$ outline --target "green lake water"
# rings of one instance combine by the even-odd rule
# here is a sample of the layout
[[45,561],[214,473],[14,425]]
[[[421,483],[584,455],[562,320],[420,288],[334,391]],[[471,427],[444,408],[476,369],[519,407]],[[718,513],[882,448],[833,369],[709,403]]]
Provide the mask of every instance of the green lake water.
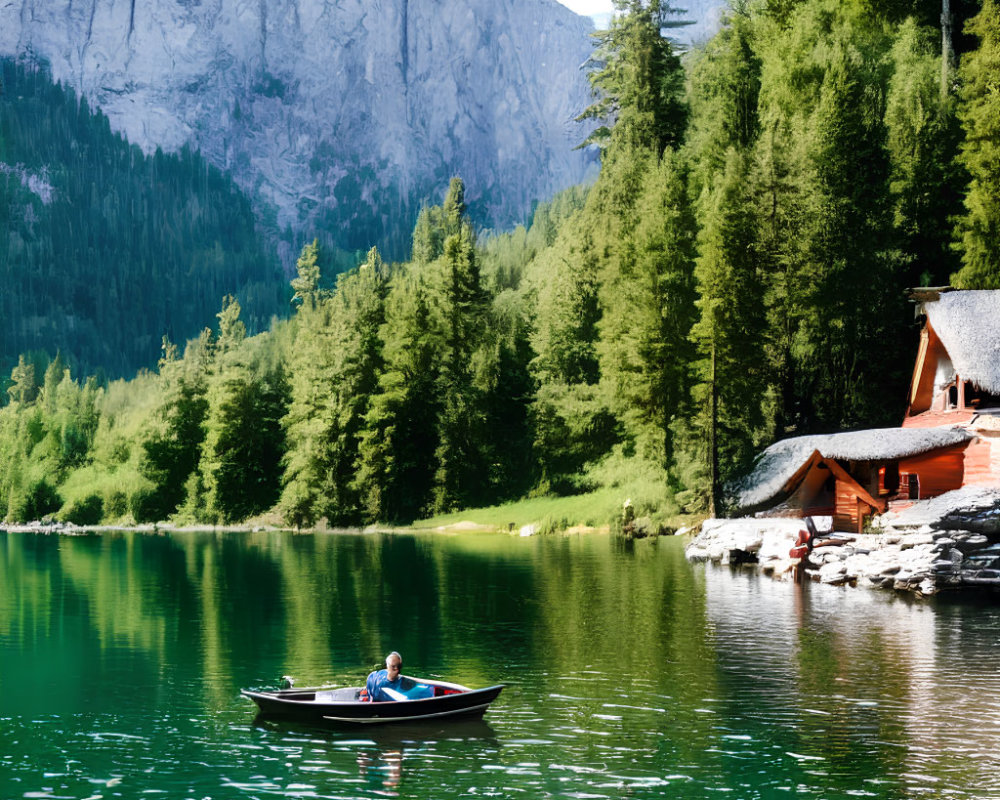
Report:
[[[628,544],[604,536],[518,537],[483,535],[296,535],[284,533],[112,533],[71,537],[0,532],[0,800],[11,798],[784,798],[1000,798],[1000,604],[987,598],[920,602],[866,590],[792,584],[684,561],[682,540],[664,539]],[[503,681],[509,685],[482,721],[349,731],[260,720],[239,688],[274,686],[287,673],[300,684],[358,685],[391,648],[403,652],[405,673],[483,686]]]

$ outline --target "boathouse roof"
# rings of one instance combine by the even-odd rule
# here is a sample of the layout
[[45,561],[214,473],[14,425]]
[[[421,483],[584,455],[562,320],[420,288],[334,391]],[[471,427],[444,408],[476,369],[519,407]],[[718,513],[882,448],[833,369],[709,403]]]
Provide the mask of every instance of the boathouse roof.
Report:
[[771,445],[758,456],[750,474],[732,484],[729,493],[737,510],[748,510],[762,507],[788,490],[787,484],[817,450],[823,457],[843,461],[877,461],[901,459],[970,440],[975,435],[957,426],[937,428],[885,428],[824,435],[801,436],[782,440]]
[[923,303],[924,310],[933,329],[944,346],[958,375],[993,395],[1000,395],[1000,290],[942,292],[936,300]]

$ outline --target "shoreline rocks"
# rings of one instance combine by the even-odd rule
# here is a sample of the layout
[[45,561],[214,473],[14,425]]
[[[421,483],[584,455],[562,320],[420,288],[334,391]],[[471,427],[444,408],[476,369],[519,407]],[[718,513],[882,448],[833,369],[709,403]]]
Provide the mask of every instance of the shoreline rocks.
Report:
[[752,565],[763,574],[784,579],[802,578],[828,584],[870,587],[929,596],[944,591],[991,588],[1000,590],[1000,489],[978,487],[958,490],[876,518],[870,531],[863,534],[822,534],[830,529],[829,518],[819,524],[821,535],[805,560],[788,556],[805,524],[803,519],[773,518],[715,519],[707,520],[685,551],[690,561],[708,561],[721,565]]

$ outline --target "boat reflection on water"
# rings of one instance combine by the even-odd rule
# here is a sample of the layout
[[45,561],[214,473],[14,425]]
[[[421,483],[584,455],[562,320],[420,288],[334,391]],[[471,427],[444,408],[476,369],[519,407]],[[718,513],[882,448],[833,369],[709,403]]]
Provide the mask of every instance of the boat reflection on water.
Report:
[[371,786],[380,786],[386,791],[380,792],[388,796],[397,796],[396,789],[400,782],[402,775],[402,764],[404,756],[404,748],[384,750],[360,750],[356,760],[359,768],[359,775],[365,784]]
[[475,741],[500,748],[492,727],[482,719],[467,719],[450,723],[440,722],[435,724],[430,722],[379,726],[376,730],[367,727],[364,733],[371,737],[369,742],[358,742],[357,761],[360,777],[369,785],[380,785],[387,796],[397,796],[395,791],[403,777],[403,767],[408,752],[412,754],[430,749],[438,750],[441,743]]
[[451,720],[432,720],[403,723],[370,724],[363,727],[348,728],[330,725],[320,721],[311,721],[278,719],[265,714],[257,714],[251,725],[262,730],[277,731],[294,734],[299,733],[313,737],[320,733],[326,734],[325,738],[332,743],[363,742],[389,747],[443,741],[465,741],[480,740],[500,746],[495,732],[490,724],[481,718],[468,718]]
[[404,776],[404,762],[408,761],[408,756],[438,754],[452,743],[475,742],[488,749],[501,747],[495,731],[485,720],[478,718],[387,724],[374,724],[359,728],[347,729],[318,722],[279,720],[260,713],[253,721],[254,727],[292,738],[305,737],[314,749],[320,737],[332,750],[353,754],[360,780],[375,793],[391,797],[398,796],[397,789]]

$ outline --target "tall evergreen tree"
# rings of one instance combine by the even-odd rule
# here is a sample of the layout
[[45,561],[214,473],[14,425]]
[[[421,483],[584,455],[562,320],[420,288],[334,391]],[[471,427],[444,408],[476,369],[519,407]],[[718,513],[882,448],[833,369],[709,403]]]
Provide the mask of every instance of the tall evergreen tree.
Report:
[[288,448],[285,457],[279,508],[285,520],[295,527],[310,526],[323,516],[328,478],[327,462],[328,398],[331,370],[324,329],[327,323],[325,308],[319,308],[310,313],[300,312],[296,319],[295,344],[290,365],[290,403],[283,421]]
[[312,525],[323,515],[325,508],[325,493],[328,484],[327,449],[329,422],[329,391],[332,379],[332,354],[328,345],[329,303],[317,293],[321,278],[318,257],[318,243],[304,246],[298,261],[298,282],[295,286],[296,297],[299,301],[294,322],[294,340],[290,360],[290,400],[288,410],[282,422],[287,444],[279,509],[287,522],[296,527]]
[[808,399],[822,427],[840,427],[880,421],[886,385],[902,390],[897,360],[887,354],[896,350],[890,331],[902,329],[904,299],[894,278],[896,266],[888,209],[888,163],[879,109],[872,110],[866,103],[867,88],[843,43],[837,44],[825,73],[820,95],[813,117],[808,159],[812,177],[809,217],[802,229],[803,264],[795,286],[800,300],[798,342],[804,362],[798,373],[805,379],[801,395]]
[[217,351],[220,355],[228,352],[235,348],[246,338],[246,326],[240,317],[241,313],[241,307],[238,301],[231,295],[226,295],[223,299],[222,310],[217,314],[219,333],[216,341]]
[[359,444],[359,462],[355,486],[368,521],[410,521],[431,510],[437,441],[436,428],[439,414],[437,388],[440,348],[438,336],[434,330],[426,291],[420,279],[400,276],[387,298],[385,323],[382,330],[384,368],[378,378],[378,392],[371,398]]
[[286,409],[286,385],[281,373],[266,373],[259,365],[252,367],[235,360],[223,366],[208,395],[208,409],[200,470],[202,484],[205,488],[205,507],[200,521],[228,523],[238,522],[271,508],[278,499],[280,487],[280,465],[284,450],[284,433],[280,424]]
[[321,296],[320,282],[319,247],[318,240],[314,239],[313,242],[304,246],[297,261],[297,277],[291,281],[291,287],[294,293],[292,302],[301,305],[308,311],[314,310]]
[[958,257],[952,246],[954,216],[965,175],[955,159],[961,133],[955,110],[956,103],[950,92],[941,95],[939,81],[941,55],[937,52],[934,29],[919,27],[912,18],[903,22],[896,32],[891,54],[893,70],[886,105],[887,146],[890,158],[890,187],[894,208],[894,221],[903,255],[905,274],[901,276],[908,286],[943,284],[959,268]]
[[575,223],[567,226],[566,234],[537,263],[537,317],[531,345],[536,355],[532,362],[532,372],[540,382],[570,384],[579,383],[596,384],[600,378],[596,347],[600,315],[597,256],[593,242],[593,233],[581,224]]
[[607,274],[602,290],[601,338],[598,347],[602,379],[617,415],[623,422],[640,455],[666,469],[672,457],[672,445],[669,439],[669,420],[684,404],[685,366],[689,359],[688,335],[693,318],[693,268],[695,225],[688,197],[685,172],[679,157],[667,150],[657,166],[646,174],[637,204],[638,223],[631,235],[624,239],[616,257],[617,269]]
[[412,261],[416,264],[429,264],[436,260],[443,253],[444,239],[446,234],[442,219],[442,211],[439,206],[423,208],[419,213],[413,234],[412,255]]
[[759,45],[754,22],[747,0],[736,0],[725,16],[721,29],[704,47],[694,53],[690,74],[691,123],[685,147],[691,152],[695,196],[699,196],[716,174],[725,170],[731,147],[743,152],[753,146],[761,129],[758,109],[761,64],[756,49]]
[[621,439],[620,425],[610,407],[609,398],[599,390],[600,364],[598,355],[599,325],[601,317],[599,256],[588,217],[581,213],[576,215],[559,234],[553,246],[536,259],[529,281],[537,295],[536,318],[531,343],[535,355],[530,364],[531,373],[538,386],[531,405],[534,458],[538,466],[537,489],[559,491],[579,491],[575,483],[587,464],[599,460]]
[[437,436],[434,507],[439,512],[479,502],[484,495],[488,484],[485,459],[484,396],[476,374],[476,354],[483,343],[489,298],[481,283],[474,231],[464,215],[464,186],[460,180],[453,178],[443,208],[447,234],[443,255],[438,262],[436,294],[442,335],[441,367],[438,377],[437,393],[440,399]]
[[356,522],[361,512],[354,478],[359,443],[369,397],[374,393],[381,368],[381,345],[377,334],[384,319],[385,268],[376,250],[372,248],[365,263],[356,270],[339,276],[337,288],[331,297],[323,300],[313,309],[300,306],[292,372],[291,402],[284,422],[289,445],[281,504],[287,519],[294,525],[308,525],[323,517],[336,523]]
[[677,25],[677,11],[670,6],[669,0],[615,0],[616,13],[612,15],[609,29],[594,33],[597,43],[591,62],[592,67],[589,78],[597,100],[580,115],[579,120],[593,119],[602,123],[587,140],[607,147],[614,140],[659,153],[680,143],[686,126],[687,110],[683,101],[684,78],[679,57],[664,31]]
[[1000,5],[994,0],[983,0],[980,12],[967,23],[967,31],[980,39],[978,48],[962,57],[959,74],[961,83],[959,115],[965,135],[961,148],[961,161],[969,173],[970,181],[965,198],[965,214],[959,225],[962,254],[962,268],[951,278],[955,287],[970,289],[1000,289],[1000,94],[997,90],[997,76],[1000,72]]
[[334,436],[330,440],[330,477],[328,518],[340,522],[358,522],[362,512],[355,481],[360,441],[371,398],[377,390],[379,376],[383,369],[382,344],[379,334],[385,319],[386,275],[384,265],[376,249],[371,247],[364,264],[357,270],[339,277],[337,291],[331,300],[332,312],[330,345],[333,349],[333,381],[330,387]]
[[515,292],[507,289],[494,298],[489,315],[488,333],[483,347],[478,382],[486,394],[485,431],[501,431],[502,437],[485,435],[488,488],[485,502],[492,504],[521,496],[531,487],[534,476],[531,448],[533,435],[530,423],[530,407],[535,388],[529,367],[531,356],[528,312]]
[[35,400],[38,390],[35,378],[35,365],[27,361],[22,353],[19,357],[17,366],[11,372],[11,384],[7,390],[12,402],[22,405],[29,404]]
[[706,189],[702,204],[696,271],[699,319],[690,332],[698,352],[694,367],[694,407],[686,443],[694,471],[684,480],[700,497],[691,506],[716,514],[725,481],[748,467],[758,446],[766,439],[764,408],[768,385],[767,363],[760,343],[766,338],[766,318],[758,239],[748,189],[746,156],[730,147],[724,171],[717,174],[715,185]]
[[770,277],[768,292],[773,368],[781,390],[778,430],[806,430],[888,422],[882,396],[889,384],[900,391],[901,370],[888,354],[899,346],[892,333],[903,329],[903,299],[897,283],[898,263],[888,197],[889,162],[885,142],[886,55],[892,41],[864,9],[827,0],[807,0],[796,7],[783,26],[771,26],[762,40],[761,133],[756,146],[756,173],[763,254],[768,260]]
[[176,359],[176,349],[164,339],[164,357],[159,364],[162,398],[142,440],[143,455],[140,472],[151,482],[153,489],[146,495],[136,497],[132,511],[136,521],[158,521],[170,518],[186,498],[188,480],[196,471],[200,460],[204,431],[203,424],[208,408],[207,394],[209,377],[215,352],[215,337],[207,328],[198,339],[188,344],[183,359]]

